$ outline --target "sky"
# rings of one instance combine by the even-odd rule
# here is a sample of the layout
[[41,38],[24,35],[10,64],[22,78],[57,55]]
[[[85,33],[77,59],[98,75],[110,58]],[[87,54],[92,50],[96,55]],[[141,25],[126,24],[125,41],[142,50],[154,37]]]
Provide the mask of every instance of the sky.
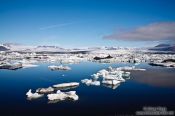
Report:
[[142,47],[153,46],[160,43],[171,43],[175,41],[175,0],[0,0],[0,43],[17,43],[31,45],[55,45],[63,47],[84,47],[107,46],[137,47]]

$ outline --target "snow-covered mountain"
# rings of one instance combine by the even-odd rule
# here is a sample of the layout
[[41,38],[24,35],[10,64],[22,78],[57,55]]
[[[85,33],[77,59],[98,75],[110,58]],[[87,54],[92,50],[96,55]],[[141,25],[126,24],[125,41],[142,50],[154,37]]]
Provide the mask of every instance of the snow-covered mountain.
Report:
[[98,53],[99,52],[112,52],[117,50],[118,52],[119,50],[123,52],[124,51],[136,51],[143,50],[143,48],[137,48],[121,47],[108,47],[104,46],[100,47],[94,47],[78,48],[68,49],[57,46],[44,45],[40,46],[33,46],[20,44],[12,43],[6,43],[2,45],[1,49],[6,50],[20,52],[93,52],[93,51]]
[[149,50],[158,51],[166,51],[175,52],[175,45],[173,44],[158,44],[160,45],[156,45],[156,46],[149,49]]
[[22,51],[29,50],[35,47],[33,46],[25,45],[14,43],[6,43],[2,45],[7,48],[11,51]]
[[5,51],[9,50],[9,49],[2,45],[0,45],[0,51]]
[[52,52],[65,51],[66,49],[56,46],[49,46],[45,45],[43,46],[39,46],[35,47],[32,51],[38,52],[49,51],[47,52]]

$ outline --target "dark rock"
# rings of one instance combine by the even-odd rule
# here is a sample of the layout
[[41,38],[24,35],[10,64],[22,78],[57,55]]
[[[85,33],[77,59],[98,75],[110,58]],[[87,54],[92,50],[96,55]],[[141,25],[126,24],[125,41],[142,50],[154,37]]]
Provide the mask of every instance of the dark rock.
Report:
[[106,57],[96,57],[98,56],[94,57],[94,60],[98,60],[105,59],[109,59],[113,58],[113,57],[109,55]]

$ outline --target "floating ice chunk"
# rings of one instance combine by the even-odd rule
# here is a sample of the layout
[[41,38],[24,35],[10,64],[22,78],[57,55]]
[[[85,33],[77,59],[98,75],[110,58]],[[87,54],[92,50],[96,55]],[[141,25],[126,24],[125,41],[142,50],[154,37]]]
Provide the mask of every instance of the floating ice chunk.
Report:
[[91,85],[92,80],[90,79],[84,79],[80,81],[83,83],[84,83],[89,86],[90,85]]
[[120,83],[120,81],[116,80],[103,80],[102,83],[105,84],[112,85],[116,85]]
[[38,67],[38,65],[30,64],[22,64],[23,68],[27,68]]
[[57,93],[52,94],[48,94],[47,96],[49,100],[60,100],[60,101],[68,99],[77,100],[79,99],[78,95],[76,95],[76,91],[62,92],[59,90],[58,89]]
[[79,98],[77,94],[76,96],[76,91],[68,91],[70,92],[66,92],[64,93],[68,95],[68,99],[69,98],[73,100],[78,100]]
[[103,69],[98,72],[102,77],[106,76],[109,72],[107,70]]
[[91,85],[100,86],[100,81],[93,81],[92,80]]
[[54,88],[50,87],[46,88],[39,88],[35,91],[38,93],[50,93],[54,91]]
[[120,76],[118,77],[115,75],[109,75],[103,78],[106,80],[115,80],[123,82],[125,82],[125,79]]
[[67,98],[67,94],[66,94],[62,92],[56,92],[58,93],[48,94],[47,96],[49,100],[61,100],[61,101],[66,99]]
[[36,99],[41,97],[45,94],[34,93],[33,94],[31,88],[26,94],[29,99]]
[[52,65],[53,66],[48,66],[49,69],[54,70],[71,70],[71,68],[67,66],[61,66],[63,65],[58,66]]
[[75,82],[71,82],[69,83],[65,83],[53,85],[53,87],[58,88],[71,87],[75,86],[79,86],[79,83]]
[[98,86],[100,85],[100,81],[94,81],[91,79],[84,79],[80,81],[83,83],[84,83],[89,86],[89,85],[93,85]]
[[[72,95],[76,94],[76,91],[68,91],[70,92],[66,92],[64,93],[68,95]],[[60,92],[61,92],[61,91],[60,90]],[[58,92],[57,91],[57,93],[58,93]]]
[[92,78],[94,79],[98,79],[99,77],[99,73],[91,75]]

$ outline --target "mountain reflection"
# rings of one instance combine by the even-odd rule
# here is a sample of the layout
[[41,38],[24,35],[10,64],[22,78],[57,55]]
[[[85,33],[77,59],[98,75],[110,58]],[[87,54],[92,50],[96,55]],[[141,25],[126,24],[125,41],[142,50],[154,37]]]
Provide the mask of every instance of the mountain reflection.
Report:
[[137,81],[137,82],[147,84],[152,86],[163,87],[175,87],[175,71],[167,72],[168,71],[157,70],[153,70],[151,71],[147,71],[143,72],[135,71],[132,73],[132,80]]

